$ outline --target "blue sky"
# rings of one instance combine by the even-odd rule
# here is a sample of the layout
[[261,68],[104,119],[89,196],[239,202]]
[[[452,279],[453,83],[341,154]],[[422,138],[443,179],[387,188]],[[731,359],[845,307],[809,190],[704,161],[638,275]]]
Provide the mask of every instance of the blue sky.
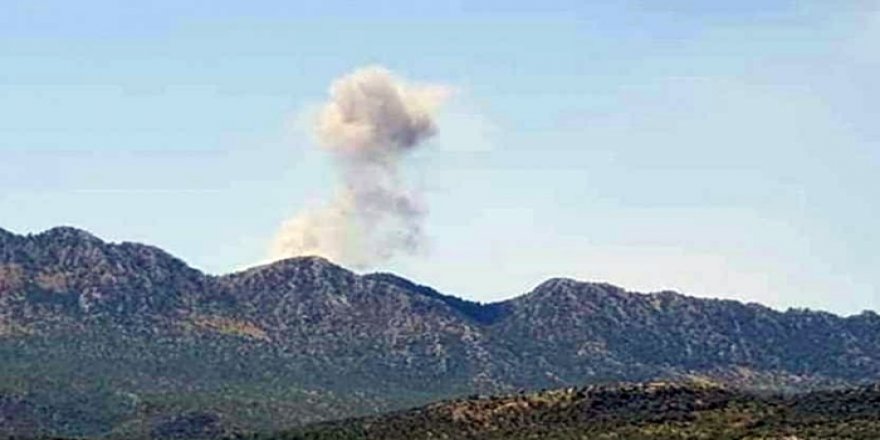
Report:
[[550,275],[609,282],[637,290],[675,289],[692,295],[757,301],[779,308],[802,306],[850,314],[880,306],[880,234],[877,230],[880,153],[880,1],[741,1],[722,6],[703,1],[384,2],[178,1],[143,2],[6,0],[0,8],[0,226],[23,234],[62,224],[78,226],[111,240],[142,241],[157,245],[211,273],[227,272],[261,261],[280,222],[331,191],[334,167],[306,132],[301,116],[325,98],[330,81],[362,65],[381,64],[410,79],[453,85],[459,92],[440,118],[440,134],[409,160],[408,177],[423,193],[431,210],[425,227],[431,243],[421,255],[396,259],[381,267],[455,294],[486,301],[521,294]]

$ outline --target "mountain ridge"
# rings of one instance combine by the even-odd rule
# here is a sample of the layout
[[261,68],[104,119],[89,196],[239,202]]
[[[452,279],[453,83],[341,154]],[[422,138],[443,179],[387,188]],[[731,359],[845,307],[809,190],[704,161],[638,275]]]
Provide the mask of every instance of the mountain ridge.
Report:
[[[367,415],[475,393],[500,393],[621,381],[709,379],[752,389],[797,390],[857,385],[880,379],[880,315],[868,312],[848,317],[799,309],[782,312],[756,304],[691,297],[667,291],[645,295],[608,284],[553,277],[512,299],[484,304],[448,295],[390,273],[358,274],[319,257],[298,257],[223,275],[208,275],[157,247],[127,242],[108,243],[84,231],[66,227],[26,236],[0,233],[0,370],[0,401],[20,402],[0,409],[0,417],[22,422],[41,418],[34,407],[56,414],[38,433],[57,435],[109,434],[127,426],[160,427],[179,422],[180,413],[195,414],[191,420],[218,420],[231,429],[271,430],[334,418]],[[94,413],[85,418],[76,402],[93,401]],[[251,404],[260,410],[240,412]]]
[[217,274],[210,273],[191,265],[181,258],[174,255],[159,247],[141,242],[123,241],[118,242],[106,241],[86,230],[71,226],[56,226],[37,233],[18,234],[0,227],[0,238],[13,238],[21,240],[37,238],[56,240],[65,240],[76,239],[109,246],[122,248],[129,247],[147,249],[179,262],[191,270],[198,272],[208,278],[224,278],[257,271],[277,271],[285,267],[298,266],[304,263],[327,269],[343,271],[359,277],[364,277],[399,285],[404,285],[413,290],[432,291],[428,296],[454,299],[474,305],[485,306],[495,306],[502,305],[540,291],[546,291],[548,286],[570,285],[574,284],[581,285],[598,286],[610,291],[622,293],[629,295],[656,296],[671,295],[681,297],[712,301],[732,302],[748,306],[756,306],[780,313],[796,313],[803,312],[827,314],[844,319],[865,315],[877,314],[877,311],[866,309],[858,313],[842,314],[825,310],[790,306],[783,309],[778,309],[756,301],[745,301],[740,299],[693,296],[674,289],[665,289],[648,292],[632,291],[607,281],[590,281],[564,276],[554,276],[538,283],[529,290],[501,300],[482,302],[440,292],[429,286],[418,283],[402,276],[386,272],[376,272],[358,273],[324,257],[315,255],[296,256],[256,265],[229,272]]

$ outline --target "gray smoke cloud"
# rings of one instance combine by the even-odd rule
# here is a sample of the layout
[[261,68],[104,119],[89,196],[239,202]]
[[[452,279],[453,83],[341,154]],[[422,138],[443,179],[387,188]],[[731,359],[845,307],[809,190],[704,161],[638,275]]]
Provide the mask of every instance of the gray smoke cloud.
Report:
[[332,154],[341,176],[333,199],[317,209],[304,212],[284,223],[277,234],[271,250],[272,260],[305,255],[319,255],[341,264],[362,268],[384,261],[398,253],[413,253],[419,249],[423,241],[422,223],[426,210],[415,193],[405,185],[401,173],[406,154],[436,133],[435,113],[451,92],[446,86],[417,84],[405,81],[384,68],[374,66],[357,70],[335,81],[330,88],[330,100],[325,103],[318,114],[314,129],[319,143]]

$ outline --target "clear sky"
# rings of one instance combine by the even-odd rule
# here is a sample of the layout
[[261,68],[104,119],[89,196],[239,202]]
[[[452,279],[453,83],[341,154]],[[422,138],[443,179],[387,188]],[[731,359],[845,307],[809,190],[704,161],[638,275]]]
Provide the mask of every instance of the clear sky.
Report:
[[381,267],[453,294],[486,301],[519,295],[551,275],[606,281],[634,290],[675,289],[692,295],[757,301],[779,308],[799,306],[849,313],[880,308],[880,49],[880,2],[863,0],[743,0],[729,3],[694,0],[440,2],[436,1],[63,1],[4,0],[0,6],[0,227],[24,234],[63,224],[84,228],[109,240],[141,241],[157,245],[210,273],[228,272],[261,261],[281,221],[326,195],[332,186],[334,167],[304,129],[302,115],[324,99],[331,80],[365,64],[381,64],[408,78],[451,85],[459,91],[440,119],[440,134],[410,159],[408,174],[431,208],[425,228],[431,243],[421,255],[396,259]]

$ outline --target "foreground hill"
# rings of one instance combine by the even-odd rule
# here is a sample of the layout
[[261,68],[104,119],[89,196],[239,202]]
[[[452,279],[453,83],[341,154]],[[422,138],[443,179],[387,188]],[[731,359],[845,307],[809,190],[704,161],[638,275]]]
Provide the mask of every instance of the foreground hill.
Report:
[[703,377],[748,388],[801,390],[880,381],[880,316],[870,312],[848,317],[804,310],[777,311],[755,304],[693,298],[670,292],[639,294],[613,286],[551,278],[523,296],[499,303],[481,304],[457,298],[390,274],[359,275],[317,257],[291,259],[223,276],[208,276],[155,247],[131,243],[111,244],[75,228],[56,228],[36,235],[19,235],[0,230],[0,410],[0,433],[173,437],[181,432],[204,436],[233,431],[274,430],[310,422],[382,412],[473,393],[500,393],[592,383]]
[[445,439],[469,440],[570,439],[873,439],[880,437],[880,390],[877,386],[846,390],[826,391],[790,396],[752,394],[707,384],[654,384],[573,388],[522,395],[461,399],[434,404],[420,408],[381,416],[327,423],[280,433],[238,437],[253,440],[400,440]]

